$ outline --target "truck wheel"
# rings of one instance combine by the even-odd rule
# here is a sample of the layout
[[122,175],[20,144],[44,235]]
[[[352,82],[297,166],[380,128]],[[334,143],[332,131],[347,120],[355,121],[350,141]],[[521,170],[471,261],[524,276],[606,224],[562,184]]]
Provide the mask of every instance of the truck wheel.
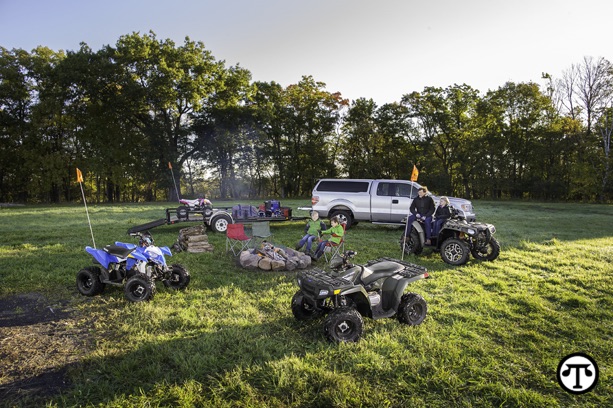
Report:
[[457,238],[450,238],[444,241],[440,249],[440,254],[442,259],[447,263],[451,265],[458,266],[466,264],[469,258],[470,253],[468,245],[462,240]]
[[295,318],[300,321],[305,320],[309,320],[314,319],[321,316],[322,312],[314,307],[304,300],[304,296],[302,291],[298,290],[294,295],[292,299],[291,306],[292,312]]
[[485,247],[479,248],[472,248],[471,252],[475,259],[485,261],[493,261],[499,256],[500,252],[500,245],[495,238],[491,237],[489,243]]
[[423,322],[427,313],[427,305],[425,299],[421,296],[415,293],[407,293],[402,296],[397,315],[399,322],[408,325],[417,325]]
[[228,224],[232,224],[232,218],[227,214],[222,214],[214,216],[211,220],[210,225],[211,229],[215,232],[221,233],[225,233],[228,227]]
[[132,302],[150,301],[154,296],[156,291],[155,282],[149,277],[142,274],[136,274],[127,280],[124,290],[125,297]]
[[170,279],[164,280],[163,282],[165,286],[177,290],[181,290],[185,289],[188,285],[191,279],[189,273],[182,265],[178,264],[174,264],[170,266],[170,270],[171,268]]
[[361,337],[363,333],[363,319],[359,312],[355,308],[341,307],[343,308],[336,309],[329,313],[324,322],[324,332],[327,339],[332,342],[357,342]]
[[94,296],[99,294],[103,292],[106,285],[100,281],[100,272],[98,268],[93,266],[91,267],[87,267],[78,272],[76,279],[77,288],[79,292],[83,295],[88,296]]
[[403,250],[405,254],[413,254],[418,255],[422,253],[423,249],[420,241],[418,232],[413,228],[409,236],[405,241],[404,236],[405,235],[401,235],[400,245]]
[[329,217],[330,219],[336,216],[337,217],[339,218],[341,224],[345,222],[345,228],[348,229],[353,225],[353,218],[350,211],[344,210],[333,210],[330,215]]

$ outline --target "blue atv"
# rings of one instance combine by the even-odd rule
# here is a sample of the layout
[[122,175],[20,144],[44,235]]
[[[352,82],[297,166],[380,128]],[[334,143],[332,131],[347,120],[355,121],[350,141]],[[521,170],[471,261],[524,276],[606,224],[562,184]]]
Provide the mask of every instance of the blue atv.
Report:
[[139,237],[139,246],[129,243],[117,242],[113,245],[108,245],[101,249],[92,248],[88,246],[84,249],[94,258],[94,265],[83,269],[77,274],[76,282],[78,291],[85,296],[94,296],[102,293],[107,285],[124,287],[124,295],[129,301],[136,302],[152,300],[156,292],[155,280],[161,280],[167,287],[177,290],[184,290],[190,282],[189,272],[180,264],[167,265],[165,257],[173,255],[168,247],[156,247],[152,237],[148,232],[131,234]]

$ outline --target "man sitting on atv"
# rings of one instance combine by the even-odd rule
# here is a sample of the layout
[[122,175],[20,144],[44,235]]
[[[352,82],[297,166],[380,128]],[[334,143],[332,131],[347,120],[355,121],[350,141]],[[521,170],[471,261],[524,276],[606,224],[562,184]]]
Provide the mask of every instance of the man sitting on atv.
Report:
[[418,196],[412,202],[409,209],[411,213],[408,219],[407,226],[404,236],[406,237],[410,236],[412,224],[415,220],[423,221],[425,225],[425,232],[426,238],[425,245],[431,245],[431,231],[432,215],[434,214],[435,208],[434,200],[429,196],[427,187],[423,186],[418,189]]

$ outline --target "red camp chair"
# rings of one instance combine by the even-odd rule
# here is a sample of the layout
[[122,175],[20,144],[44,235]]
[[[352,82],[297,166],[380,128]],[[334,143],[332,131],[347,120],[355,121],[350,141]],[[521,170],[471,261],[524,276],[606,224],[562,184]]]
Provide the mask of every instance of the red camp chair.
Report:
[[245,232],[243,224],[228,224],[226,232],[226,252],[231,251],[235,257],[241,252],[248,249],[249,245],[251,241],[251,237],[247,236]]
[[328,241],[325,246],[324,251],[324,255],[326,262],[330,262],[335,256],[341,256],[345,251],[346,226],[346,223],[341,223],[344,233],[341,240],[338,244]]

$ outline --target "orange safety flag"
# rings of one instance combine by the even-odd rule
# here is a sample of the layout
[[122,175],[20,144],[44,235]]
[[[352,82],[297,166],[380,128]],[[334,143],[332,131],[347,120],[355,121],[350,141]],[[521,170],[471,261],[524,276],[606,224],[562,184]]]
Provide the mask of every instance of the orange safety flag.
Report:
[[170,170],[171,169],[172,171],[172,166],[170,162],[168,162],[168,166]]
[[419,172],[415,165],[414,164],[410,180],[414,182],[416,182],[418,178]]
[[83,178],[82,172],[77,168],[76,167],[77,181],[77,182],[82,183],[84,181]]

